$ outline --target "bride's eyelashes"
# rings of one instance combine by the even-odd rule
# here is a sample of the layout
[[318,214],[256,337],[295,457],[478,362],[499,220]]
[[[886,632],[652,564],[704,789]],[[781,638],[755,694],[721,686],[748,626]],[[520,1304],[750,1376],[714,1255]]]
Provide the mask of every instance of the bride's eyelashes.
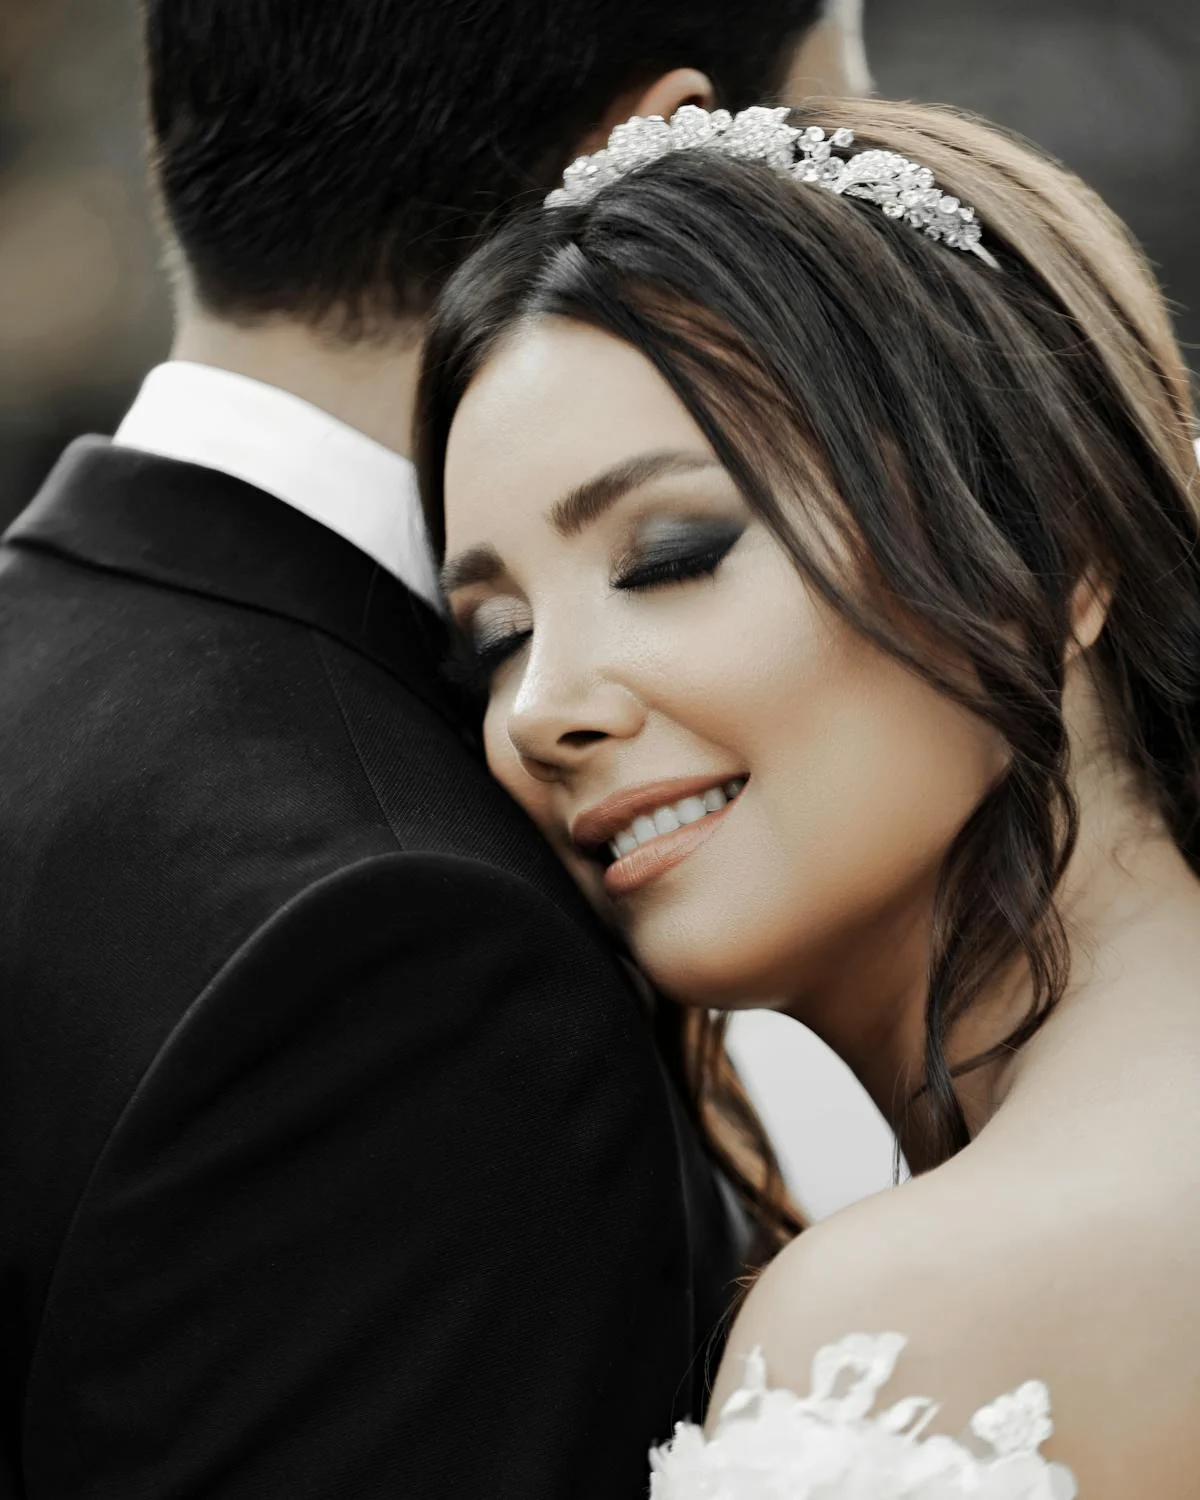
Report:
[[[616,592],[635,593],[712,577],[746,530],[744,522],[702,522],[674,523],[651,537],[641,539],[621,557],[609,584]],[[478,617],[454,629],[452,651],[444,669],[449,677],[470,692],[486,696],[495,672],[526,645],[533,633],[532,627],[507,628],[500,622],[481,624]]]
[[729,522],[691,523],[676,525],[649,540],[643,538],[633,551],[622,560],[612,581],[612,587],[618,591],[639,592],[669,584],[712,577],[746,530],[744,524]]
[[452,681],[472,694],[487,697],[493,675],[506,660],[520,650],[532,635],[532,629],[512,630],[476,636],[469,628],[455,627],[452,633],[450,653],[443,666],[443,671]]

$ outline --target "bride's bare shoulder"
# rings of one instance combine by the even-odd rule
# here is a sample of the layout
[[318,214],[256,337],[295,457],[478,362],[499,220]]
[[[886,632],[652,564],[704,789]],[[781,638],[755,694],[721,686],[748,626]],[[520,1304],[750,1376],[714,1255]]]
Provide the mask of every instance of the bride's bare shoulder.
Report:
[[[1027,1309],[1038,1288],[1026,1279],[1035,1274],[1028,1252],[1013,1256],[1018,1230],[1003,1214],[984,1213],[946,1188],[935,1173],[853,1206],[805,1232],[776,1258],[754,1285],[735,1324],[714,1401],[718,1405],[739,1376],[743,1356],[756,1345],[764,1349],[773,1383],[805,1392],[813,1354],[851,1332],[901,1332],[910,1340],[902,1366],[905,1394],[935,1394],[919,1384],[925,1366],[944,1384],[944,1360],[952,1359],[957,1384],[968,1364],[978,1368],[980,1404],[1035,1372],[1028,1370],[1029,1346],[1015,1352],[1023,1368],[1008,1368],[1001,1349],[989,1349],[980,1329],[1001,1300],[1019,1301]],[[998,1253],[999,1241],[1007,1241],[1007,1253]]]
[[740,1381],[750,1349],[763,1349],[770,1384],[808,1393],[813,1355],[851,1333],[900,1332],[908,1342],[885,1397],[931,1396],[941,1407],[935,1430],[958,1436],[977,1410],[1033,1378],[1050,1387],[1056,1432],[1046,1451],[1078,1472],[1082,1492],[1099,1500],[1137,1492],[1151,1477],[1160,1500],[1192,1495],[1200,1448],[1193,1417],[1200,1386],[1200,1302],[1194,1294],[1194,1256],[1177,1256],[1194,1229],[1183,1226],[1180,1245],[1162,1249],[1163,1215],[1151,1235],[1146,1218],[1105,1192],[1102,1166],[1093,1182],[1039,1184],[1036,1169],[971,1172],[964,1161],[857,1205],[805,1233],[776,1259],[754,1286],[734,1327],[713,1400],[714,1413]]

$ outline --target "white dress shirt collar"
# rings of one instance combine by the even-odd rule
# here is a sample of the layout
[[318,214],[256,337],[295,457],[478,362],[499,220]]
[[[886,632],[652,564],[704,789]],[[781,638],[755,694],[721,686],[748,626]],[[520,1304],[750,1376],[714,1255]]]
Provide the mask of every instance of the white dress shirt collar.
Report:
[[225,370],[175,360],[152,369],[114,439],[115,444],[214,469],[244,481],[303,512],[361,550],[435,608],[440,608],[436,575],[420,509],[414,466],[406,459],[320,409],[283,390]]

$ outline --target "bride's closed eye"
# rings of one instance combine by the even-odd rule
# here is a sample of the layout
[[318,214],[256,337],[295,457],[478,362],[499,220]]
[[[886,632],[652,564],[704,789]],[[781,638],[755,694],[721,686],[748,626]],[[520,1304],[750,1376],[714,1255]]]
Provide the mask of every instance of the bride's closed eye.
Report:
[[636,544],[622,559],[611,584],[615,590],[630,592],[640,592],[668,584],[686,582],[712,576],[745,532],[745,523],[726,520],[675,522],[650,534],[639,537]]
[[467,626],[460,625],[453,628],[450,655],[444,666],[446,675],[473,694],[486,696],[495,673],[506,660],[518,652],[532,635],[532,628],[512,629],[498,622],[491,626],[478,627],[473,622]]
[[[615,592],[638,593],[712,577],[747,529],[744,521],[691,519],[648,528],[620,555],[609,584]],[[513,603],[506,600],[500,610],[489,609],[486,603],[455,630],[454,644],[447,671],[453,679],[474,693],[486,694],[499,667],[522,650],[534,632],[530,624],[512,628]]]

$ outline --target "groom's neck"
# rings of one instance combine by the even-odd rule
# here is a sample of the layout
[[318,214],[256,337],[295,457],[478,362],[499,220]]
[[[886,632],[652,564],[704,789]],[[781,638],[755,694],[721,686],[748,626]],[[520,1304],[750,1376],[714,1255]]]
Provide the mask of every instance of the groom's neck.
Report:
[[318,407],[405,457],[411,456],[411,434],[420,352],[420,330],[411,326],[397,329],[394,339],[354,343],[336,340],[289,319],[277,318],[252,326],[239,326],[190,308],[181,308],[171,357],[227,370],[278,387]]

